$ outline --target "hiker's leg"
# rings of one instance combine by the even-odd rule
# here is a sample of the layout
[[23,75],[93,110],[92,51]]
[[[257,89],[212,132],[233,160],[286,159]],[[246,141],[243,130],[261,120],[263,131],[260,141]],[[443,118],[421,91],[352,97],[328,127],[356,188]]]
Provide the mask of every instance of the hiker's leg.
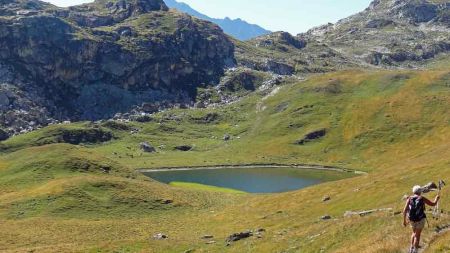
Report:
[[413,249],[415,244],[415,230],[414,228],[411,236],[411,247],[409,248]]
[[416,229],[415,234],[416,234],[415,243],[414,245],[417,250],[419,247],[421,236],[422,229]]

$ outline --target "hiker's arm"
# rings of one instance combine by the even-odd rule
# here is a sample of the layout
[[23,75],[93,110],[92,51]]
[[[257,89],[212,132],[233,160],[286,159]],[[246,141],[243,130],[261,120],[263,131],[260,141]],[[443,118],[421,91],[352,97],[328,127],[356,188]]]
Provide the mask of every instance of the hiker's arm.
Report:
[[410,199],[408,198],[405,204],[405,206],[403,210],[403,225],[406,226],[407,226],[407,218],[406,220],[407,213],[409,210],[409,201]]
[[423,199],[426,204],[430,206],[436,206],[440,198],[440,197],[438,194],[435,198],[435,200],[433,202],[428,199],[424,197]]

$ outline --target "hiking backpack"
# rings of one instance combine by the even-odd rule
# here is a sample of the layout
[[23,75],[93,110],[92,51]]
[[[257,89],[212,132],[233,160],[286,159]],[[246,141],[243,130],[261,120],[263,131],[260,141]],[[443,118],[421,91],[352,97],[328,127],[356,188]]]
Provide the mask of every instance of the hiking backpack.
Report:
[[420,221],[425,218],[426,218],[425,209],[425,204],[423,198],[418,196],[414,196],[409,199],[409,217],[410,221],[416,222]]

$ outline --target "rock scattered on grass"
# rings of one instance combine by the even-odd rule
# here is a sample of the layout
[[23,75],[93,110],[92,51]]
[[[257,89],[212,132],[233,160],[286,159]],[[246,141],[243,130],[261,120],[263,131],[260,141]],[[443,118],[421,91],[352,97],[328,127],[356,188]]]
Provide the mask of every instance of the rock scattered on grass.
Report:
[[185,151],[184,152],[192,150],[193,147],[192,147],[188,145],[180,145],[182,146],[177,146],[176,145],[175,150],[181,151]]
[[319,139],[325,136],[327,132],[327,130],[325,129],[319,129],[321,130],[314,131],[307,134],[301,139],[297,141],[296,140],[296,144],[300,145],[304,145],[308,143],[309,142]]
[[256,230],[255,234],[258,239],[259,239],[263,238],[263,234],[266,230],[264,228],[260,228]]
[[235,233],[229,236],[226,240],[226,242],[227,246],[231,244],[233,242],[241,240],[253,236],[253,232],[249,230],[246,231],[238,233]]
[[391,212],[394,210],[391,208],[379,208],[381,209],[377,209],[362,211],[357,212],[353,211],[347,211],[344,213],[344,217],[359,216],[363,217],[364,216],[379,212]]
[[325,215],[321,217],[321,220],[329,220],[333,218],[329,215]]
[[203,238],[201,239],[211,239],[215,237],[212,235],[205,235],[201,237]]
[[330,201],[331,199],[331,197],[329,196],[324,196],[322,200],[324,202]]
[[172,204],[174,201],[170,199],[158,199],[160,200],[155,200],[158,202],[162,204],[169,205],[167,204]]
[[140,144],[140,149],[145,152],[150,153],[156,152],[156,150],[152,145],[147,142],[143,142],[141,143]]
[[168,239],[168,236],[162,233],[158,233],[154,235],[153,238],[153,239],[157,240],[161,240]]

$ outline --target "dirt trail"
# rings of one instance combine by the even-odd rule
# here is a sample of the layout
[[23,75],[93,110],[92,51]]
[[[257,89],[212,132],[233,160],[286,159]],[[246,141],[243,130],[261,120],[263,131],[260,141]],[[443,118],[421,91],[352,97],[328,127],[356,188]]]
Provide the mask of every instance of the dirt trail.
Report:
[[423,248],[420,249],[418,253],[426,253],[428,249],[429,248],[434,244],[432,243],[442,235],[448,232],[450,232],[450,223],[448,223],[444,225],[439,225],[439,226],[435,228],[435,232],[428,238],[426,240],[424,244]]

